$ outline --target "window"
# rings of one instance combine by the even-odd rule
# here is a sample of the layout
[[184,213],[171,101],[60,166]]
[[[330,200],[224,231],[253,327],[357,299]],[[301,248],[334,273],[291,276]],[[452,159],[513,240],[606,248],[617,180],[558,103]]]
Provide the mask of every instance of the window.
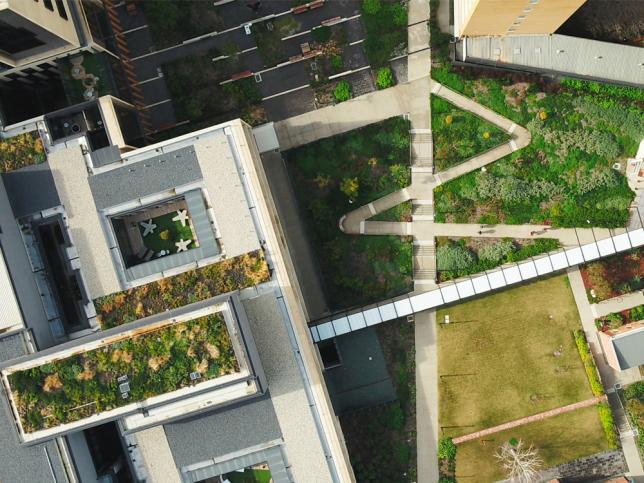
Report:
[[65,7],[64,1],[62,0],[55,0],[56,2],[56,6],[58,13],[60,17],[66,20],[68,19],[67,13]]
[[54,11],[54,6],[53,8],[52,0],[43,0],[45,6],[48,10],[53,11]]
[[45,44],[38,39],[34,33],[24,28],[15,27],[5,22],[0,20],[0,50],[8,54],[16,54]]

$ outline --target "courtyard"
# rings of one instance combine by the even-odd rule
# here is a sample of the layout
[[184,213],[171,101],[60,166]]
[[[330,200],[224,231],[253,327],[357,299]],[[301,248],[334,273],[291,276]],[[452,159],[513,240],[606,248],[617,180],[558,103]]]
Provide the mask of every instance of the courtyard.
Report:
[[[441,437],[458,437],[546,411],[591,399],[593,394],[572,333],[582,326],[567,278],[563,275],[543,279],[533,283],[461,304],[439,310],[437,314],[438,330],[439,422]],[[586,408],[578,409],[466,442],[458,446],[455,475],[484,474],[486,482],[500,478],[498,463],[492,455],[504,441],[514,436],[536,446],[547,467],[607,449],[609,444],[595,403]],[[558,429],[574,425],[574,430],[563,432]]]

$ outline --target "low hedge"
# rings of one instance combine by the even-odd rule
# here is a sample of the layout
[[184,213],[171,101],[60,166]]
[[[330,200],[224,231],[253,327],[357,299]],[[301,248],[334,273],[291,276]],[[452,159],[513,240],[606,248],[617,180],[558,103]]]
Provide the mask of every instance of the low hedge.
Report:
[[575,341],[582,361],[590,384],[593,395],[600,396],[605,394],[597,369],[586,338],[584,332],[581,330],[575,330],[574,335]]
[[600,420],[605,433],[609,448],[614,449],[618,448],[618,436],[615,427],[612,411],[609,404],[606,402],[602,402],[597,405],[599,413]]

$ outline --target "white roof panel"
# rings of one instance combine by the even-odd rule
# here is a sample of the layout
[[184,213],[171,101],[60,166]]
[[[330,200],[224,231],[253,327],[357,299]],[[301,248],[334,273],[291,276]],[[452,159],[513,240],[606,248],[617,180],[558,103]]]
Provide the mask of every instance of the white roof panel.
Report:
[[0,246],[0,293],[2,296],[2,304],[0,304],[0,331],[16,326],[20,328],[24,326],[22,315],[14,290],[12,282],[4,259],[4,255]]

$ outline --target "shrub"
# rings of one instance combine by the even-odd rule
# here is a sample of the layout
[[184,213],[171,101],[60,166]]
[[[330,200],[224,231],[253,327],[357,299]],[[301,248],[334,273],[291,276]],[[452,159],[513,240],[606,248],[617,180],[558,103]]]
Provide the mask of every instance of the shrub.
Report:
[[390,87],[394,84],[394,80],[393,75],[391,68],[387,67],[383,67],[378,69],[376,77],[376,84],[378,89],[384,89]]
[[490,262],[496,264],[508,259],[508,258],[515,249],[513,242],[508,240],[503,240],[494,244],[483,246],[478,252],[478,256],[480,260]]
[[376,15],[381,10],[382,6],[380,0],[363,0],[362,7],[363,11],[368,14],[371,15]]
[[575,330],[574,335],[575,341],[588,378],[592,393],[596,396],[600,396],[604,394],[604,390],[596,367],[584,333],[582,330]]
[[331,36],[331,27],[324,25],[319,27],[312,30],[311,34],[314,41],[320,43],[324,43],[330,40]]
[[439,247],[436,252],[437,264],[438,271],[456,272],[458,274],[464,275],[476,262],[476,256],[472,251],[465,247],[455,244],[450,244]]
[[405,415],[400,405],[397,401],[396,403],[392,405],[389,411],[388,420],[388,424],[390,428],[396,430],[400,430],[404,427],[405,421]]
[[631,384],[624,389],[624,394],[627,399],[639,399],[644,401],[644,381],[641,381]]
[[352,200],[354,200],[357,198],[359,189],[359,182],[357,177],[352,178],[344,178],[340,185],[340,190],[348,197]]
[[636,321],[643,320],[644,318],[644,305],[640,305],[631,309],[629,315],[631,321]]
[[390,10],[390,14],[393,18],[393,23],[398,26],[406,26],[408,20],[407,9],[400,4],[394,4]]
[[343,67],[343,59],[341,55],[335,55],[331,57],[330,62],[331,66],[334,71],[340,71]]
[[338,102],[342,102],[347,100],[351,98],[351,90],[350,85],[347,81],[343,80],[336,85],[334,92],[334,96]]
[[455,460],[457,451],[457,447],[453,442],[452,438],[446,437],[440,438],[438,449],[438,458],[441,460]]
[[607,402],[602,402],[597,405],[599,413],[600,420],[605,433],[609,448],[614,449],[618,447],[618,437],[615,428],[614,420],[610,406]]
[[622,326],[623,324],[623,319],[620,313],[611,313],[604,317],[604,319],[608,324],[611,329],[616,329]]

